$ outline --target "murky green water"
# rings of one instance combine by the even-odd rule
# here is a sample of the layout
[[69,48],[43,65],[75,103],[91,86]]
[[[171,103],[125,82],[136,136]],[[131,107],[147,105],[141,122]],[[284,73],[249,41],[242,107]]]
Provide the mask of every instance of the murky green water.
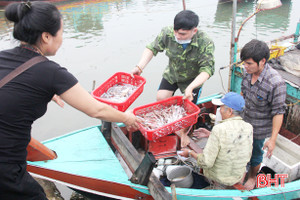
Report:
[[[119,71],[130,72],[138,61],[147,43],[151,42],[164,26],[171,25],[176,14],[183,9],[182,0],[113,0],[109,1],[93,0],[83,1],[66,1],[56,4],[63,14],[65,27],[63,44],[57,55],[51,58],[65,67],[77,77],[79,81],[88,91],[92,90],[94,79],[97,87],[114,73]],[[200,29],[205,30],[215,43],[216,70],[215,75],[206,82],[203,91],[202,96],[223,91],[218,68],[229,64],[229,56],[231,32],[232,8],[232,3],[221,3],[217,0],[206,1],[202,0],[186,0],[186,7],[197,13],[200,18]],[[238,42],[241,48],[245,43],[254,38],[267,41],[294,33],[296,29],[296,25],[300,18],[299,12],[300,0],[282,0],[283,5],[279,8],[259,13],[248,21],[243,28]],[[47,114],[37,121],[33,127],[33,136],[39,140],[43,140],[99,123],[99,121],[88,117],[68,106],[63,109],[51,102]],[[130,108],[149,103],[154,102],[157,89],[161,79],[161,74],[167,63],[167,59],[164,54],[160,54],[149,63],[143,74],[147,81],[142,94]],[[3,9],[0,13],[0,50],[10,48],[16,45],[10,33],[12,28],[3,19]],[[238,2],[237,21],[237,31],[243,20],[255,11],[255,1]],[[228,70],[221,71],[225,88],[227,88],[227,82]]]

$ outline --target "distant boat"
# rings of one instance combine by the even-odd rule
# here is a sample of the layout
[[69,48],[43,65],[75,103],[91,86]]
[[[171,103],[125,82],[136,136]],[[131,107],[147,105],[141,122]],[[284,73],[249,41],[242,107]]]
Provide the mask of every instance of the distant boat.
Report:
[[[22,0],[0,0],[0,7],[4,7],[11,3],[21,2],[25,2]],[[51,0],[51,2],[59,2],[64,1],[66,0]],[[40,1],[50,1],[48,0],[37,0]],[[33,1],[38,1],[36,0],[30,0]]]

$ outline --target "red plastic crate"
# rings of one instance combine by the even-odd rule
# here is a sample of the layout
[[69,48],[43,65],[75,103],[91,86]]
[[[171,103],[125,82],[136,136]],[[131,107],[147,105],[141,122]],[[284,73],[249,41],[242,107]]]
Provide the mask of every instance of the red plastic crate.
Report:
[[[137,98],[142,92],[146,81],[143,77],[135,75],[133,79],[129,73],[121,72],[117,72],[92,92],[92,96],[99,101],[108,104],[117,109],[120,111],[126,111],[126,110]],[[130,84],[138,87],[137,88],[124,102],[116,102],[110,101],[107,99],[100,98],[100,96],[113,86],[121,83],[123,83]]]
[[154,110],[160,110],[166,107],[168,107],[172,105],[183,105],[183,106],[187,113],[187,116],[181,118],[171,123],[165,125],[159,128],[151,130],[149,130],[145,128],[140,124],[139,125],[139,129],[146,139],[151,140],[149,141],[155,140],[161,137],[165,136],[174,132],[190,126],[196,123],[200,109],[199,107],[187,99],[185,100],[182,99],[182,96],[175,96],[164,100],[138,107],[133,109],[133,113],[136,115],[145,114],[143,113],[151,112]]
[[155,157],[156,159],[161,158],[175,156],[177,151],[178,141],[178,136],[176,135],[167,135],[169,136],[162,137],[158,139],[155,141],[150,141],[148,151],[152,153]]

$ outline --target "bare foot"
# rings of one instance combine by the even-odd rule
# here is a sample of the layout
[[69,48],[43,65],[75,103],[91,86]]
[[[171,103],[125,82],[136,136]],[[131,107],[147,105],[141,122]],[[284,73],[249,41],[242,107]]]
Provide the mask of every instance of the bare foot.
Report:
[[246,177],[247,173],[244,173],[243,177],[242,178],[239,182],[239,183],[243,185],[244,182]]
[[256,178],[249,178],[244,185],[247,190],[251,190],[254,189],[256,182]]
[[188,136],[185,134],[183,134],[181,138],[181,147],[184,148],[182,147],[186,147],[190,144],[190,140],[189,136]]

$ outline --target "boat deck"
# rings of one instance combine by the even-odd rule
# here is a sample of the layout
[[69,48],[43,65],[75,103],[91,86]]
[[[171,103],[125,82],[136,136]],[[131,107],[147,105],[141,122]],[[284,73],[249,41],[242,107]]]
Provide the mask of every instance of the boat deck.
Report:
[[[121,183],[128,185],[132,185],[122,167],[119,161],[109,146],[98,127],[92,127],[65,135],[63,137],[55,138],[42,143],[50,149],[54,149],[58,156],[55,160],[32,162],[28,162],[28,164],[57,171],[66,172],[80,176],[81,176]],[[82,145],[87,144],[89,145]]]
[[[274,62],[270,63],[271,66],[276,69],[283,78],[290,83],[293,84],[294,87],[300,88],[300,77],[292,73],[298,73],[299,75],[300,70],[295,68],[294,69],[288,66],[284,66],[283,64],[287,63],[291,65],[292,63],[296,64],[298,60],[299,63],[300,51],[300,50],[296,48],[295,49],[287,52],[283,55],[278,58],[279,62]],[[286,61],[289,60],[289,62]]]

